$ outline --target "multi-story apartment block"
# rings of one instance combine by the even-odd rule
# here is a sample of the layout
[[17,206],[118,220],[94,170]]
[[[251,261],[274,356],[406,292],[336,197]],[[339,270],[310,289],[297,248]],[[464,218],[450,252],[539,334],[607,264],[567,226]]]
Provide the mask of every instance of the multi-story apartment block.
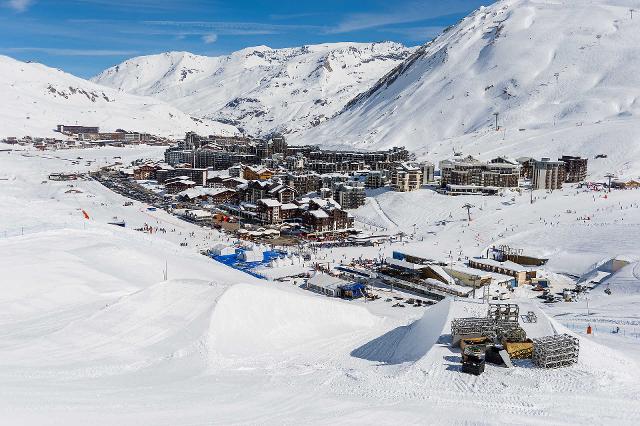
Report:
[[433,163],[429,162],[421,162],[420,166],[422,170],[422,184],[425,185],[429,184],[435,181],[435,166]]
[[364,205],[365,201],[365,192],[364,187],[360,186],[350,185],[346,183],[343,183],[336,186],[333,192],[333,199],[340,204],[343,209],[355,209]]
[[517,161],[508,159],[501,157],[495,159],[488,163],[478,160],[471,156],[464,158],[458,158],[451,160],[444,160],[440,162],[441,174],[441,186],[454,185],[488,187],[517,187],[519,182],[520,172],[520,166]]
[[565,173],[564,182],[570,183],[574,183],[581,182],[586,180],[587,172],[587,166],[588,160],[585,158],[573,156],[563,156],[557,160],[562,161],[565,165]]
[[405,192],[419,189],[423,182],[422,171],[420,167],[407,163],[401,163],[391,172],[391,179],[390,183],[392,188],[396,191]]
[[533,180],[532,184],[534,189],[546,189],[553,190],[562,188],[562,184],[564,180],[565,170],[564,172],[565,163],[562,161],[552,161],[548,158],[542,158],[540,162],[536,160],[533,173]]

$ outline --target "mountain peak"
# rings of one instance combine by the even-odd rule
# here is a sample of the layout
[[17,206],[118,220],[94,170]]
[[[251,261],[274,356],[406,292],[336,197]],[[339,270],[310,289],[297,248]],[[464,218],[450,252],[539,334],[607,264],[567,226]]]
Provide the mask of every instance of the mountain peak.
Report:
[[490,6],[480,8],[423,46],[383,77],[368,90],[352,99],[340,113],[328,122],[303,134],[299,142],[328,140],[370,147],[379,147],[399,144],[429,152],[444,141],[493,140],[496,114],[501,128],[512,132],[512,138],[524,137],[527,131],[580,126],[608,121],[627,121],[640,115],[640,76],[636,71],[640,66],[637,47],[640,42],[640,19],[631,20],[629,10],[633,3],[627,0],[602,0],[587,2],[548,0],[502,0]]
[[298,131],[318,124],[342,109],[348,100],[367,88],[384,74],[411,54],[415,50],[393,42],[373,43],[352,43],[344,42],[276,49],[265,46],[249,47],[225,56],[214,57],[200,56],[182,52],[132,58],[99,74],[93,81],[133,94],[153,96],[171,103],[178,108],[195,116],[216,120],[235,125],[253,134],[281,131],[285,132]]

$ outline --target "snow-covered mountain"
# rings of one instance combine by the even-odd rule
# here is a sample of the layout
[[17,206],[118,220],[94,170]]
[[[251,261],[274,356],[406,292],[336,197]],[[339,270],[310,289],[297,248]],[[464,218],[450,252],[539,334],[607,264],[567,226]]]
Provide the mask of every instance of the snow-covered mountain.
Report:
[[227,56],[214,57],[200,56],[184,52],[174,52],[133,58],[106,70],[93,78],[94,82],[133,94],[152,96],[170,103],[188,114],[230,123],[252,134],[266,133],[276,130],[288,133],[312,127],[341,110],[351,98],[367,89],[381,77],[405,59],[415,50],[396,43],[345,43],[314,45],[292,48],[274,49],[264,46],[243,49]]
[[21,62],[5,56],[0,57],[0,137],[29,135],[46,137],[56,135],[53,131],[57,124],[75,124],[100,126],[101,130],[112,131],[120,128],[131,131],[141,131],[163,136],[183,137],[186,131],[196,131],[203,134],[231,134],[238,131],[232,126],[212,121],[194,118],[158,99],[131,95],[117,91],[40,64]]
[[[354,98],[338,116],[292,140],[296,142],[322,141],[369,148],[396,145],[403,145],[424,151],[425,155],[450,153],[454,148],[475,154],[488,152],[516,142],[518,146],[511,152],[571,150],[577,154],[590,154],[601,150],[610,154],[622,146],[639,154],[636,134],[640,110],[640,16],[631,16],[630,10],[638,2],[629,0],[501,0],[488,7],[482,7],[447,30],[433,41],[419,48],[416,52],[367,91]],[[499,125],[503,131],[496,133],[494,113],[498,113]]]

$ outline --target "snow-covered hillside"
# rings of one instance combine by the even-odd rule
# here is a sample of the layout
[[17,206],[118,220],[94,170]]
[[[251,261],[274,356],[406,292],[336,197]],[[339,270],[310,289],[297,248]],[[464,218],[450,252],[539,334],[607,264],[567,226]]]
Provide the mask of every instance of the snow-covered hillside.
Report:
[[[430,308],[392,307],[390,289],[376,288],[381,299],[344,301],[315,294],[290,283],[259,280],[199,255],[199,251],[231,236],[190,223],[136,201],[126,206],[127,199],[92,180],[68,182],[46,181],[47,174],[63,170],[82,171],[112,162],[117,155],[125,163],[139,157],[160,158],[161,148],[138,146],[47,152],[6,150],[0,157],[0,267],[4,278],[0,304],[0,416],[8,424],[26,424],[105,425],[156,424],[161,425],[217,423],[226,424],[449,424],[466,421],[493,424],[635,424],[640,412],[636,397],[640,391],[638,293],[630,286],[637,285],[637,264],[616,273],[610,283],[612,296],[599,287],[591,293],[590,316],[584,302],[540,304],[526,285],[516,288],[511,300],[524,312],[535,311],[537,323],[520,322],[530,338],[572,331],[580,338],[580,362],[569,368],[542,370],[525,361],[510,369],[488,364],[481,377],[461,373],[460,350],[449,346],[452,318],[486,315],[486,305],[472,300],[445,300]],[[625,253],[625,258],[638,259],[640,191],[588,192],[567,188],[538,196],[533,206],[526,194],[507,197],[450,197],[425,190],[406,193],[385,192],[367,200],[369,206],[355,211],[356,220],[417,236],[380,247],[336,247],[318,252],[327,263],[362,257],[390,256],[396,250],[442,259],[477,255],[490,245],[504,243],[551,257],[547,267],[557,289],[573,281],[561,272],[582,275],[593,263]],[[145,223],[168,230],[151,234],[134,231]],[[463,203],[474,202],[472,223],[467,221]],[[116,218],[127,220],[125,229],[107,224]],[[586,324],[593,324],[595,335],[585,336]],[[92,163],[69,164],[79,157]],[[396,289],[392,294],[409,297]]]
[[170,52],[158,55],[133,58],[106,70],[92,79],[96,82],[134,94],[152,96],[166,101],[189,114],[227,122],[236,125],[252,134],[266,133],[275,130],[288,132],[297,131],[316,125],[341,110],[351,98],[368,88],[386,73],[407,58],[413,50],[396,43],[345,43],[314,45],[292,48],[274,49],[264,46],[243,49],[227,56],[214,57],[200,56],[185,52]]
[[[640,18],[631,19],[630,8],[638,3],[627,0],[501,0],[490,6],[479,9],[426,45],[378,82],[373,88],[353,99],[340,115],[296,139],[300,142],[323,141],[336,142],[368,148],[398,144],[430,151],[441,141],[448,140],[447,156],[455,148],[464,150],[464,145],[475,144],[471,152],[475,154],[536,135],[538,139],[515,149],[513,153],[539,146],[556,151],[556,145],[575,143],[575,148],[595,150],[599,144],[603,150],[637,145],[636,139],[616,130],[602,138],[592,138],[592,132],[583,132],[578,141],[568,132],[554,141],[549,132],[597,124],[603,129],[613,123],[625,123],[636,130],[640,111],[640,56],[637,51],[640,40]],[[494,113],[498,113],[499,126],[508,133],[496,135]]]
[[2,101],[0,108],[0,137],[28,135],[46,137],[57,135],[53,131],[57,124],[75,124],[99,126],[103,131],[113,131],[119,128],[131,131],[147,132],[158,135],[183,137],[186,131],[196,131],[203,134],[231,134],[237,131],[234,127],[213,121],[196,119],[157,99],[126,94],[82,79],[52,68],[40,64],[21,62],[5,56],[0,56],[0,97]]

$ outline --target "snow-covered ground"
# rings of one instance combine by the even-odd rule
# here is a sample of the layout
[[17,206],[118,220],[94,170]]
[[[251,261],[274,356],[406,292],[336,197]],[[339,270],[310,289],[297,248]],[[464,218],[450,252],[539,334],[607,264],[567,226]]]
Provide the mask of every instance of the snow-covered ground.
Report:
[[[639,338],[599,330],[594,337],[581,336],[581,361],[574,367],[547,372],[523,363],[513,370],[489,365],[481,377],[460,373],[459,351],[448,348],[450,318],[483,314],[486,304],[447,300],[428,308],[393,308],[385,300],[347,302],[318,296],[290,284],[261,281],[217,263],[197,253],[198,249],[226,237],[177,220],[163,212],[148,212],[142,205],[122,206],[125,199],[90,181],[41,183],[48,173],[70,168],[65,158],[95,158],[98,164],[160,155],[157,147],[46,152],[0,154],[0,264],[4,283],[0,306],[0,417],[10,424],[322,424],[331,423],[364,424],[539,423],[550,424],[634,424],[640,412],[637,397],[640,388],[637,364]],[[392,249],[417,250],[427,257],[473,256],[495,242],[505,242],[552,256],[548,273],[583,273],[602,258],[636,254],[639,192],[581,193],[571,190],[540,194],[532,206],[526,196],[473,198],[472,225],[463,220],[465,198],[449,198],[424,190],[406,194],[384,193],[368,201],[376,206],[355,212],[358,218],[388,228],[417,233],[408,243],[373,249],[333,249],[322,254],[335,259],[391,253]],[[600,287],[591,294],[591,316],[609,324],[637,321],[637,266],[624,268],[610,279],[611,297]],[[539,323],[525,326],[531,337],[549,334],[579,320],[586,310],[583,301],[542,307],[528,292],[517,292],[522,311],[538,311]],[[130,229],[152,221],[175,232],[147,234]],[[127,229],[105,224],[115,216],[126,219]],[[197,233],[187,248],[178,245],[189,232]],[[92,219],[85,220],[79,209],[86,210]],[[588,214],[589,222],[575,219]]]

